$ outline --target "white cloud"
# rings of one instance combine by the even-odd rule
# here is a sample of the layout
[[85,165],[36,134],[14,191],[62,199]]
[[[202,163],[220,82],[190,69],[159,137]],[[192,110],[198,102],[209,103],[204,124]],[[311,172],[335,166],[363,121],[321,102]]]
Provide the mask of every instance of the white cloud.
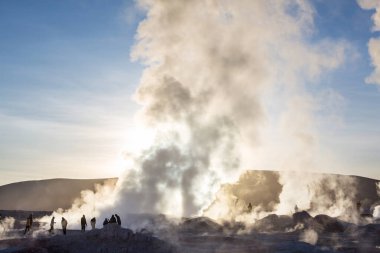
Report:
[[372,64],[373,65],[375,69],[374,70],[369,77],[366,78],[366,82],[380,85],[380,38],[371,38],[368,44],[368,48],[370,56],[371,56]]
[[[380,39],[378,38],[371,38],[368,44],[368,49],[371,59],[374,70],[369,77],[366,78],[366,83],[370,83],[380,85]],[[372,19],[374,23],[374,25],[372,29],[374,31],[380,31],[380,1],[376,0],[357,0],[357,1],[361,8],[368,10],[373,9],[375,9],[375,13],[373,14]]]
[[372,18],[374,22],[373,32],[374,31],[380,31],[380,8],[379,6],[376,10],[376,12],[372,17]]
[[380,7],[380,2],[377,0],[357,0],[358,3],[361,8],[366,9],[372,9]]

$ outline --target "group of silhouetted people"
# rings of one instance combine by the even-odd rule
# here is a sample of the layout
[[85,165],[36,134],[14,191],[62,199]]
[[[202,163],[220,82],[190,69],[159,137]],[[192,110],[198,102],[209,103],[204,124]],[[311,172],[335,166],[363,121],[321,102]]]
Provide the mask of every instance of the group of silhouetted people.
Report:
[[[62,216],[61,222],[62,230],[64,235],[66,235],[67,224],[68,224],[67,220],[63,217]],[[52,233],[53,233],[54,229],[55,219],[54,215],[51,220],[49,232]]]
[[110,219],[106,218],[105,219],[103,223],[103,227],[109,224],[115,224],[117,223],[120,227],[121,225],[121,220],[119,216],[120,215],[115,214],[113,215],[112,215]]
[[[30,214],[27,219],[26,222],[26,226],[24,231],[24,235],[25,234],[31,230],[33,222],[33,218],[32,214]],[[61,220],[62,231],[65,236],[66,234],[68,222],[63,216]],[[84,214],[81,218],[80,222],[81,224],[81,230],[83,233],[86,229],[87,223],[85,215]],[[50,228],[48,231],[51,235],[54,231],[55,218],[54,215],[51,219],[50,224]],[[91,226],[94,231],[96,223],[96,218],[94,217],[90,220],[91,222]],[[116,214],[117,218],[114,217],[114,215],[111,216],[116,220],[115,223],[121,224],[120,219],[121,218],[117,215]]]
[[[67,220],[63,217],[62,216],[61,222],[62,230],[64,235],[66,235],[67,226],[68,224]],[[50,223],[50,229],[47,231],[52,234],[54,230],[54,224],[56,223],[55,221],[55,217],[53,216]]]

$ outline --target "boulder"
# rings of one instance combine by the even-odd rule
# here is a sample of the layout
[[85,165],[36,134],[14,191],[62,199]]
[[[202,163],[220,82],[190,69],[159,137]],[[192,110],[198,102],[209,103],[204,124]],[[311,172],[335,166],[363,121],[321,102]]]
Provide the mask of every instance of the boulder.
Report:
[[207,217],[199,217],[195,218],[191,218],[187,219],[181,224],[180,225],[180,231],[185,232],[207,233],[216,233],[221,232],[223,231],[223,227],[211,219]]
[[327,215],[318,215],[314,217],[313,222],[313,227],[316,231],[320,232],[329,233],[341,233],[345,230],[343,225],[338,219],[331,217]]
[[312,218],[312,217],[309,213],[305,211],[300,211],[302,212],[298,212],[294,213],[292,217],[293,219],[294,224],[300,224],[298,223],[304,224],[308,223]]
[[254,227],[255,230],[261,231],[272,232],[276,232],[285,231],[293,227],[293,221],[291,217],[285,215],[281,215],[279,216],[275,214],[271,214],[255,222]]

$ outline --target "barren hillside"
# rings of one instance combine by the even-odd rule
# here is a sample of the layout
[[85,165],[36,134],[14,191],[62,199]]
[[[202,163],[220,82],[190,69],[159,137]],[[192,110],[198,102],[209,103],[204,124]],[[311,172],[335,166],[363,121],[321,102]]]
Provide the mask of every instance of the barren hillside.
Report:
[[107,183],[108,184],[115,185],[117,178],[113,178],[109,179],[54,179],[34,181],[27,181],[14,183],[0,186],[0,210],[17,210],[40,211],[51,211],[60,208],[69,208],[75,199],[81,196],[80,195],[81,191],[86,190],[95,190],[95,185]]

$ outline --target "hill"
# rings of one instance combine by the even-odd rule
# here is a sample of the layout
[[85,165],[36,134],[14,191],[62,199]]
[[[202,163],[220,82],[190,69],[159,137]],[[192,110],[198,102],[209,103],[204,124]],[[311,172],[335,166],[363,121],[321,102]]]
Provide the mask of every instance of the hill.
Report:
[[[0,210],[52,211],[61,208],[66,209],[70,207],[75,199],[79,197],[82,190],[95,190],[95,185],[108,183],[106,184],[116,185],[117,178],[110,179],[54,179],[35,181],[29,181],[21,182],[0,186]],[[264,212],[272,212],[280,200],[280,195],[283,190],[283,183],[279,172],[275,171],[266,171],[250,170],[242,174],[240,178],[236,183],[223,185],[220,191],[229,196],[230,200],[236,198],[240,204],[245,205],[250,202],[254,206],[260,206]],[[336,199],[347,193],[348,194],[355,193],[351,201],[361,201],[363,209],[367,209],[380,201],[377,191],[377,185],[379,180],[356,176],[352,176],[328,174],[308,174],[308,176],[323,176],[318,185],[315,186],[312,199],[316,204],[320,205],[320,198],[328,199],[327,208],[335,203]],[[209,208],[219,208],[215,201]],[[347,189],[347,181],[351,182]]]
[[17,210],[40,211],[51,211],[60,208],[66,209],[69,208],[75,199],[80,197],[81,190],[95,190],[95,185],[100,184],[108,184],[115,185],[117,181],[117,178],[110,178],[108,179],[54,179],[18,182],[0,186],[0,210]]
[[[227,214],[233,212],[233,209],[246,208],[249,202],[254,207],[260,207],[260,211],[270,212],[274,211],[280,201],[281,194],[285,191],[289,191],[289,186],[284,186],[284,184],[289,184],[294,195],[289,197],[294,199],[298,196],[308,195],[311,201],[311,205],[310,209],[320,209],[325,210],[333,208],[339,200],[350,200],[353,206],[360,201],[362,212],[369,212],[371,208],[380,203],[377,186],[379,180],[357,176],[315,173],[305,173],[301,175],[297,172],[288,172],[287,178],[281,178],[281,172],[271,171],[249,170],[242,174],[236,184],[224,184],[217,195],[218,197],[209,207],[207,211],[211,213],[220,212],[220,206],[229,206],[232,210],[224,210]],[[309,185],[302,183],[306,180],[314,177],[314,181]],[[303,191],[302,195],[297,193]],[[290,180],[286,183],[284,180]]]

